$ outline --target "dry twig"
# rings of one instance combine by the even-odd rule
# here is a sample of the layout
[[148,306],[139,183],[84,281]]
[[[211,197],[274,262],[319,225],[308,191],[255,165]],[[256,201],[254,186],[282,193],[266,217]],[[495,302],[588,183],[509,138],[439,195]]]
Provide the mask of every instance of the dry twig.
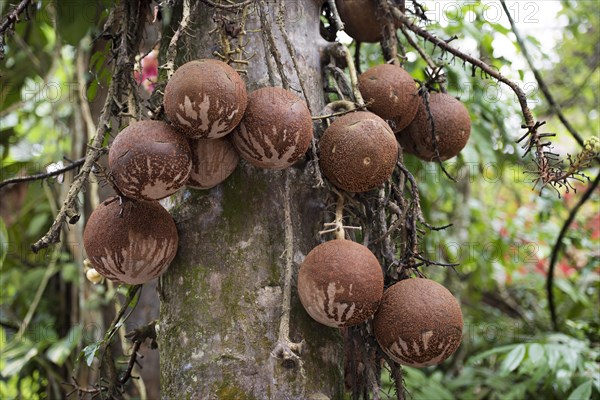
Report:
[[14,29],[16,23],[19,22],[19,17],[23,12],[27,13],[27,9],[31,2],[31,0],[22,0],[13,11],[7,14],[0,24],[0,60],[4,59],[4,52],[5,34],[10,31]]
[[[50,177],[57,176],[63,174],[63,173],[77,168],[83,164],[86,158],[82,158],[72,162],[64,167],[51,171],[52,172],[40,173],[31,175],[12,178],[0,182],[0,189],[5,186],[12,184],[27,182],[38,180],[46,179]],[[106,151],[106,149],[103,150]]]

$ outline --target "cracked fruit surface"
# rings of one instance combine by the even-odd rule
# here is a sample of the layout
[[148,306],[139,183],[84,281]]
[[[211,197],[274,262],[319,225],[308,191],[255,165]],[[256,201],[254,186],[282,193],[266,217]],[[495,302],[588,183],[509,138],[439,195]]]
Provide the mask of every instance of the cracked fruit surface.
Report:
[[319,142],[320,157],[319,162],[324,175],[336,186],[350,192],[364,192],[376,188],[385,182],[392,175],[398,156],[398,146],[395,136],[388,124],[382,119],[373,113],[361,111],[347,114],[335,120],[325,131]]
[[168,124],[160,121],[145,120],[131,124],[120,132],[112,143],[109,153],[109,168],[116,185],[126,197],[139,200],[158,200],[166,197],[174,193],[185,185],[192,167],[191,153],[187,140]]
[[188,62],[177,69],[167,84],[163,101],[166,114],[173,125],[190,137],[195,138],[218,138],[227,135],[238,125],[244,113],[247,103],[247,93],[245,83],[234,69],[222,61],[209,59],[202,59]]
[[157,202],[135,201],[126,201],[121,205],[117,197],[113,197],[103,202],[95,209],[85,227],[83,238],[85,251],[93,267],[99,273],[110,280],[135,285],[145,283],[165,272],[176,254],[178,245],[178,233],[174,222],[170,214]]
[[400,281],[390,287],[386,290],[373,322],[373,331],[378,342],[387,355],[400,364],[415,367],[424,367],[439,364],[455,352],[461,343],[463,324],[461,309],[456,299],[445,287],[434,281],[422,278],[414,278]]
[[356,325],[363,322],[373,315],[381,300],[383,292],[383,272],[377,259],[367,247],[352,241],[339,239],[326,242],[314,248],[306,257],[300,268],[298,279],[298,291],[301,302],[308,313],[311,317],[322,324],[332,327],[343,327]]

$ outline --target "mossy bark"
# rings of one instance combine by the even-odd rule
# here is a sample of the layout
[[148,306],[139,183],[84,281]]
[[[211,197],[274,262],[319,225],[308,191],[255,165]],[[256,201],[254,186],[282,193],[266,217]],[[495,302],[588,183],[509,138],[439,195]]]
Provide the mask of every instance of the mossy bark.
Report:
[[[271,353],[278,340],[282,301],[286,249],[292,249],[295,269],[319,240],[317,233],[323,220],[324,192],[312,188],[313,178],[303,162],[285,171],[261,170],[242,162],[232,176],[222,184],[208,191],[187,190],[180,193],[172,209],[180,237],[178,256],[160,282],[161,310],[158,330],[161,365],[161,392],[164,399],[335,399],[343,397],[342,346],[340,332],[313,322],[299,303],[294,284],[292,290],[290,336],[294,342],[306,341],[300,364],[288,369]],[[286,1],[287,15],[286,26],[297,52],[313,113],[323,107],[320,63],[320,49],[323,43],[319,33],[319,1]],[[201,5],[192,19],[185,59],[212,57],[218,40],[208,32],[214,28],[213,15],[219,12]],[[246,80],[249,91],[269,83],[258,16],[253,16],[247,26],[249,43],[245,50],[258,53],[251,59]],[[299,88],[285,45],[277,33],[276,40],[284,61],[284,68],[294,88]],[[274,34],[277,30],[276,19],[278,2],[270,0],[264,3],[269,8]],[[285,230],[285,202],[289,202],[293,238]]]

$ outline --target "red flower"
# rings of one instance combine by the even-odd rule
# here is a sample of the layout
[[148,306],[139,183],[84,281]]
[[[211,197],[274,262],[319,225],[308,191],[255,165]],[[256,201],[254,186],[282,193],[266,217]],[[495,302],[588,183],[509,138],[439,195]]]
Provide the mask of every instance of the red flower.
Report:
[[141,66],[142,68],[141,75],[139,71],[134,71],[134,77],[137,82],[142,85],[147,92],[150,93],[153,91],[158,77],[158,50],[153,50],[141,59]]

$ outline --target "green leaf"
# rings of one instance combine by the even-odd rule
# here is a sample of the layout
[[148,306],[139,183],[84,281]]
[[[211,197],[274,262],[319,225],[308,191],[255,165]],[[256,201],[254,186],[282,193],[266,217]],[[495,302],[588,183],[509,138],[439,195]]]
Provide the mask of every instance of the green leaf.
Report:
[[101,342],[96,342],[87,346],[82,350],[82,354],[88,367],[92,364],[95,357],[101,345]]
[[495,354],[508,352],[509,351],[520,345],[512,344],[510,345],[500,346],[483,352],[474,356],[469,359],[468,363],[471,364],[477,362],[490,356]]
[[423,399],[424,400],[428,399],[445,400],[453,400],[454,398],[451,392],[450,392],[440,385],[432,382],[428,382],[430,383],[426,386],[422,387],[421,390],[422,395],[420,397],[419,395],[415,396],[415,400]]
[[73,263],[64,263],[61,272],[62,279],[66,281],[66,282],[70,282],[77,283],[79,278],[79,268]]
[[560,391],[566,392],[571,386],[573,375],[571,371],[564,369],[560,369],[556,372],[555,379],[555,383]]
[[506,36],[511,30],[505,27],[501,24],[499,23],[495,23],[489,22],[489,25],[497,32],[502,34]]
[[3,357],[6,361],[0,373],[1,376],[6,378],[18,374],[25,365],[34,357],[38,354],[37,348],[31,347],[31,343],[27,344],[23,344],[14,349],[10,353],[3,350]]
[[526,353],[526,349],[525,345],[521,344],[516,347],[509,353],[507,355],[500,367],[500,373],[507,374],[517,369],[525,357]]
[[548,357],[548,364],[551,370],[555,370],[557,368],[559,360],[560,360],[560,347],[552,344],[553,345],[546,345],[545,347],[546,353]]
[[561,354],[562,361],[568,366],[569,370],[573,372],[576,370],[579,357],[578,351],[572,348],[561,348],[560,352]]
[[89,1],[85,3],[83,7],[74,7],[74,3],[67,1],[60,1],[56,0],[55,4],[57,15],[56,25],[60,36],[63,41],[76,47],[82,38],[86,36],[92,27],[97,17],[95,14],[99,11],[99,6],[98,1]]
[[504,396],[505,399],[510,400],[514,399],[516,400],[520,400],[526,398],[525,394],[527,390],[527,386],[530,382],[524,382],[519,384],[513,385],[512,389],[505,395]]
[[99,85],[98,80],[94,79],[90,84],[87,91],[86,98],[91,101],[94,101],[92,100],[96,99],[97,90]]
[[406,367],[405,372],[407,376],[407,381],[412,385],[414,385],[414,387],[419,387],[426,384],[427,380],[427,378],[425,374],[421,371],[415,368],[410,367]]
[[27,235],[30,236],[37,236],[38,232],[41,232],[44,227],[48,221],[49,219],[49,215],[45,213],[41,213],[34,216],[31,221],[27,230]]
[[71,328],[67,336],[50,346],[46,352],[46,357],[51,361],[57,365],[62,366],[78,343],[80,339],[82,334],[82,327],[78,325]]
[[532,343],[534,344],[529,345],[528,353],[528,357],[530,362],[535,365],[543,361],[545,354],[543,346],[537,343]]
[[569,396],[567,400],[587,400],[591,398],[592,390],[592,380],[588,380],[577,387]]
[[0,219],[0,267],[4,265],[4,261],[8,252],[9,239],[7,230],[3,219]]
[[573,302],[577,303],[582,301],[582,296],[575,286],[571,284],[568,280],[564,279],[556,279],[555,284],[559,289],[570,297]]

